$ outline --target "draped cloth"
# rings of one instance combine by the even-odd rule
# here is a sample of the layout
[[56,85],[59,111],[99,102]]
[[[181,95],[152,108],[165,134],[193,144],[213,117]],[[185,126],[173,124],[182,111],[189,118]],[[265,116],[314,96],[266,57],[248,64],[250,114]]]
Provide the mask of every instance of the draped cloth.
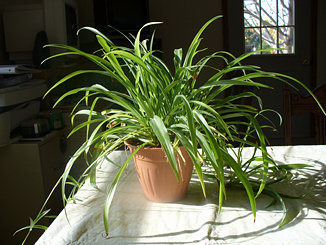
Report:
[[[218,186],[216,181],[206,181],[207,198],[203,197],[201,187],[195,175],[190,182],[187,197],[180,202],[172,203],[155,203],[145,199],[132,162],[128,166],[121,178],[110,210],[109,218],[110,232],[108,237],[105,236],[103,221],[103,209],[106,193],[110,184],[118,168],[108,162],[101,164],[97,177],[97,188],[92,187],[88,182],[77,193],[78,201],[69,203],[66,207],[66,215],[63,210],[38,241],[36,245],[49,244],[61,245],[68,244],[89,244],[93,245],[122,244],[265,244],[326,244],[326,145],[316,145],[312,146],[269,146],[268,151],[278,164],[302,163],[311,165],[311,167],[294,171],[290,180],[285,183],[275,185],[275,189],[284,194],[299,196],[306,193],[302,199],[284,199],[287,209],[287,214],[290,222],[279,229],[283,214],[281,203],[268,206],[272,201],[271,197],[263,194],[257,198],[257,214],[255,222],[248,198],[245,191],[241,189],[226,188],[227,198],[223,203],[222,211],[218,215]],[[127,158],[125,151],[116,151],[109,156],[114,162],[122,164]],[[244,160],[251,157],[253,148],[246,148],[243,153]]]

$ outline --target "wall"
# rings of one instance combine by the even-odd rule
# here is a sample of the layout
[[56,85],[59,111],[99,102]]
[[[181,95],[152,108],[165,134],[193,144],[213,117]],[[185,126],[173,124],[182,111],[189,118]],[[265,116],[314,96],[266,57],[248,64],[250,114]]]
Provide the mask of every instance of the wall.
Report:
[[[78,21],[79,27],[83,27],[88,26],[94,27],[94,21],[93,4],[93,0],[75,0],[78,5]],[[81,31],[79,34],[79,44],[81,49],[86,51],[93,50],[95,49],[93,44],[96,40],[93,34],[87,31]],[[98,48],[97,46],[96,49]]]
[[43,0],[1,0],[0,3],[0,65],[6,63],[8,58],[7,59],[7,55],[5,51],[5,43],[3,25],[3,21],[2,14],[5,7],[17,4],[32,4],[39,3]]
[[[149,15],[150,21],[155,21],[164,22],[164,23],[153,27],[156,31],[156,37],[161,40],[161,46],[164,52],[162,56],[165,61],[171,66],[173,65],[173,50],[176,48],[183,48],[185,50],[198,30],[206,21],[215,16],[222,14],[221,0],[214,1],[208,0],[201,1],[199,5],[197,0],[180,0],[176,1],[172,0],[159,1],[149,0]],[[221,50],[223,46],[223,39],[222,20],[218,20],[210,26],[204,34],[204,39],[201,47],[208,47],[210,52]],[[92,0],[77,0],[79,8],[79,23],[80,27],[85,26],[94,26],[94,19]],[[80,32],[80,40],[81,46],[88,45],[92,45],[93,37],[86,32]]]
[[[6,52],[6,47],[4,34],[3,19],[3,12],[5,8],[19,5],[31,5],[35,4],[40,5],[42,4],[43,0],[1,0],[0,5],[0,65],[3,64],[8,64],[9,60],[8,54]],[[31,52],[25,52],[25,49],[23,52],[19,53],[21,60],[25,61],[26,60],[29,64],[30,62],[31,58]],[[25,42],[21,47],[25,48],[25,47],[30,45],[30,43],[29,42]],[[19,37],[17,43],[24,42],[23,40],[19,40]],[[34,30],[28,33],[30,34],[31,36]],[[13,42],[12,45],[15,45],[15,42]]]
[[5,49],[5,44],[4,33],[3,26],[2,9],[0,5],[0,64],[4,64],[7,58],[6,56]]
[[[176,1],[172,0],[158,1],[149,0],[149,9],[150,21],[162,21],[164,23],[155,27],[157,31],[157,37],[162,39],[163,58],[171,67],[173,63],[173,50],[176,48],[183,48],[184,53],[198,30],[206,21],[215,16],[222,14],[221,0],[214,1],[206,0],[200,1],[200,5],[198,0],[180,0]],[[218,20],[209,27],[203,35],[204,39],[202,42],[201,47],[207,47],[210,53],[222,49],[223,45],[222,34],[223,33],[222,26],[222,21]]]
[[94,21],[93,4],[93,0],[75,0],[78,5],[78,10],[79,26],[92,26],[94,25]]
[[325,30],[326,20],[326,1],[324,0],[318,0],[317,25],[317,86],[326,83],[326,59],[325,61],[326,53],[326,34]]
[[[172,66],[173,49],[179,47],[185,48],[189,43],[191,39],[200,26],[207,20],[212,17],[222,13],[221,6],[222,0],[213,1],[211,0],[204,0],[199,3],[195,0],[183,0],[175,1],[171,0],[159,1],[149,0],[150,21],[162,21],[165,23],[154,28],[157,30],[157,37],[162,39],[162,47],[164,51],[163,59],[168,60]],[[326,55],[326,35],[324,28],[326,21],[326,1],[322,0],[318,0],[318,12],[317,41],[317,83],[320,84],[326,81],[326,62],[324,58]],[[222,21],[218,21],[208,29],[205,36],[210,38],[205,38],[202,47],[207,46],[211,51],[222,49],[223,45],[222,25]],[[38,3],[43,0],[0,0],[0,64],[4,64],[7,60],[5,49],[2,20],[2,12],[5,6],[24,3]],[[94,26],[92,0],[76,0],[79,6],[79,20],[80,26]],[[81,32],[81,43],[87,43],[93,40],[91,36]]]

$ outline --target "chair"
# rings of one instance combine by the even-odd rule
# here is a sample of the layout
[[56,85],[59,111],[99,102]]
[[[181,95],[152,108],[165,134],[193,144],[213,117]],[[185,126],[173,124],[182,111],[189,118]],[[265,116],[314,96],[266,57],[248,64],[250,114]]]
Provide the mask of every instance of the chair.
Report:
[[[285,141],[286,146],[292,143],[291,131],[292,125],[291,119],[293,115],[297,115],[305,113],[312,113],[312,118],[314,130],[315,134],[316,144],[326,144],[326,118],[317,104],[311,95],[307,96],[303,96],[299,94],[294,94],[290,93],[289,86],[283,86],[284,106],[284,115],[285,123],[284,127]],[[314,95],[315,95],[325,110],[326,108],[326,84],[324,84],[313,90]]]

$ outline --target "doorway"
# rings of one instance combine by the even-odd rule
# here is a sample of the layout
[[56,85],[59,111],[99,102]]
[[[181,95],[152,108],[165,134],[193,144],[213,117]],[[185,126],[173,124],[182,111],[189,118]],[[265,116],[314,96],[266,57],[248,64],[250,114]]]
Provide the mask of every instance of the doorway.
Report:
[[[294,77],[302,82],[310,88],[314,88],[316,84],[315,79],[316,68],[315,61],[316,53],[314,48],[316,31],[314,24],[316,1],[274,0],[224,0],[225,24],[225,49],[237,56],[247,52],[258,50],[264,48],[284,48],[281,50],[276,50],[264,52],[260,52],[248,58],[244,63],[260,66],[263,70],[277,72],[289,75]],[[273,90],[263,89],[255,91],[262,98],[264,108],[274,109],[283,116],[283,86],[279,81],[264,81],[274,88]],[[294,123],[292,133],[293,137],[304,141],[311,137],[311,120],[310,115],[298,115],[293,120]],[[276,126],[275,130],[266,130],[265,133],[272,144],[284,144],[284,130],[283,125],[279,126],[279,117],[275,114],[271,113],[270,117]]]

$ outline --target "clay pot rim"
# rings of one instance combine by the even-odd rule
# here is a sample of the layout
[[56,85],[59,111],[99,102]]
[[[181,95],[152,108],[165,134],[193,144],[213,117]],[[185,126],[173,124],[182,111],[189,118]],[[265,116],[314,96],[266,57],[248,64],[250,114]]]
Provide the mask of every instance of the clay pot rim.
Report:
[[[135,145],[131,144],[126,141],[124,141],[125,146],[130,147],[134,149],[140,146],[141,145]],[[162,145],[161,147],[144,147],[139,150],[145,149],[160,150],[164,149]],[[183,145],[179,145],[178,148],[184,148],[186,151],[186,149]]]

